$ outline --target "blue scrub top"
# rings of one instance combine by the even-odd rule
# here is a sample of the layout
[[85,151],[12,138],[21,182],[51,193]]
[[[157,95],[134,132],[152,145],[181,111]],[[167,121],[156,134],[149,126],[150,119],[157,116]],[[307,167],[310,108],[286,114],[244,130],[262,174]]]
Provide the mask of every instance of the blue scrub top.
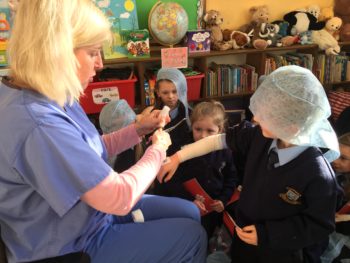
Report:
[[16,89],[4,79],[0,87],[0,217],[1,235],[8,249],[9,262],[28,261],[55,256],[75,251],[83,251],[93,236],[112,220],[111,216],[97,211],[80,201],[80,196],[101,182],[112,170],[107,163],[107,152],[99,134],[87,117],[78,103],[61,108],[54,102],[36,92],[24,89]]

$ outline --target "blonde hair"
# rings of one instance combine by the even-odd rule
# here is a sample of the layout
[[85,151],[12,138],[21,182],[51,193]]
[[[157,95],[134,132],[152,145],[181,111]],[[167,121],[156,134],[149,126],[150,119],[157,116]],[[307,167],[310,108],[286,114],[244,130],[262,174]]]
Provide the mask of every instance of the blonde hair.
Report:
[[62,106],[68,102],[73,103],[74,100],[78,100],[80,96],[83,92],[83,88],[77,75],[77,70],[80,65],[75,57],[74,50],[78,48],[100,44],[111,39],[110,25],[107,19],[91,0],[27,0],[19,2],[9,44],[9,54],[11,73],[11,77],[22,86],[35,90]]
[[190,118],[192,124],[197,121],[206,117],[210,117],[213,119],[213,123],[219,127],[220,131],[220,132],[224,132],[227,119],[226,118],[225,109],[223,105],[220,102],[212,100],[212,101],[198,103],[194,108]]

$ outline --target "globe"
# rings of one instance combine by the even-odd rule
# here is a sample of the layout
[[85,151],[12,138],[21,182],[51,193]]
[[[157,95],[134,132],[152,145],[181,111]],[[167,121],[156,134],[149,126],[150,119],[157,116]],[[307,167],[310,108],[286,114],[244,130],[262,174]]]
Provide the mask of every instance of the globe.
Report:
[[155,41],[163,45],[167,45],[172,46],[180,42],[185,35],[188,29],[188,16],[185,10],[182,6],[177,3],[173,2],[163,2],[158,1],[153,7],[149,14],[148,23],[150,32]]

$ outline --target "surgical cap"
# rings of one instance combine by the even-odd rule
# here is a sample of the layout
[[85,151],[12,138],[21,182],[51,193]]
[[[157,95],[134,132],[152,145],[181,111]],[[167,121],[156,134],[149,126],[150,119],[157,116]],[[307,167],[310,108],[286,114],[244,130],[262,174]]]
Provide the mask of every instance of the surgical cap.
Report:
[[190,128],[190,123],[188,111],[189,105],[188,106],[187,95],[187,82],[185,77],[183,73],[179,70],[175,68],[163,68],[158,71],[157,76],[157,81],[162,80],[169,80],[176,86],[178,98],[183,104],[185,108],[186,118],[187,123]]
[[250,109],[262,125],[280,139],[289,143],[296,145],[312,146],[329,149],[324,155],[330,162],[338,158],[339,154],[339,147],[337,137],[328,120],[331,112],[329,103],[323,87],[310,70],[297,66],[285,66],[279,68],[266,77],[251,98],[250,103]]
[[127,126],[131,123],[135,121],[136,116],[135,112],[131,109],[126,100],[120,99],[121,100],[111,101],[104,106],[101,111],[99,118],[100,126],[104,134],[119,130],[120,129]]

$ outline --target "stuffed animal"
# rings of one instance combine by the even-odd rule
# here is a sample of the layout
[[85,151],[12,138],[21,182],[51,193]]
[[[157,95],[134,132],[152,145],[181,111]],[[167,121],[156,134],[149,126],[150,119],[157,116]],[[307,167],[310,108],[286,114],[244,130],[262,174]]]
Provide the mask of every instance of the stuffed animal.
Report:
[[325,53],[328,55],[332,54],[335,55],[339,53],[340,51],[340,46],[338,45],[338,41],[329,33],[324,29],[320,30],[312,31],[312,37],[313,43],[317,44],[321,50],[325,50]]
[[279,26],[276,24],[266,23],[262,23],[261,25],[261,29],[259,33],[260,38],[267,40],[268,47],[269,46],[275,46],[279,47],[282,46],[282,42],[281,41],[282,37],[278,34],[279,30]]
[[339,36],[340,28],[342,24],[342,20],[338,17],[332,17],[326,21],[325,30],[328,32],[338,41],[340,37]]
[[299,34],[299,40],[298,42],[302,45],[306,45],[311,44],[313,43],[312,36],[312,31],[308,30],[308,31],[303,32]]
[[334,15],[340,18],[341,19],[343,24],[340,30],[340,41],[350,41],[350,5],[349,0],[334,0]]
[[203,19],[206,25],[206,29],[211,31],[210,32],[211,49],[216,50],[227,50],[232,48],[232,43],[228,41],[224,41],[223,38],[223,34],[220,26],[223,22],[223,18],[221,17],[219,12],[215,10],[210,10],[204,15]]
[[284,15],[283,19],[289,23],[289,25],[287,30],[287,34],[290,35],[296,35],[302,32],[304,32],[308,30],[320,30],[324,28],[325,26],[325,22],[323,21],[317,22],[317,18],[313,15],[307,12],[296,11],[292,11]]
[[245,24],[238,29],[239,31],[244,32],[248,34],[258,25],[259,25],[262,23],[267,23],[269,19],[269,11],[267,6],[266,5],[262,5],[260,6],[254,6],[249,9],[249,11],[251,18],[249,23]]
[[307,12],[311,14],[316,17],[317,21],[319,18],[319,14],[320,16],[321,11],[320,7],[317,5],[311,5],[307,8]]
[[250,42],[250,38],[247,33],[246,33],[239,31],[233,31],[228,29],[224,29],[226,30],[223,30],[223,37],[224,41],[231,41],[233,49],[240,49],[246,47]]

